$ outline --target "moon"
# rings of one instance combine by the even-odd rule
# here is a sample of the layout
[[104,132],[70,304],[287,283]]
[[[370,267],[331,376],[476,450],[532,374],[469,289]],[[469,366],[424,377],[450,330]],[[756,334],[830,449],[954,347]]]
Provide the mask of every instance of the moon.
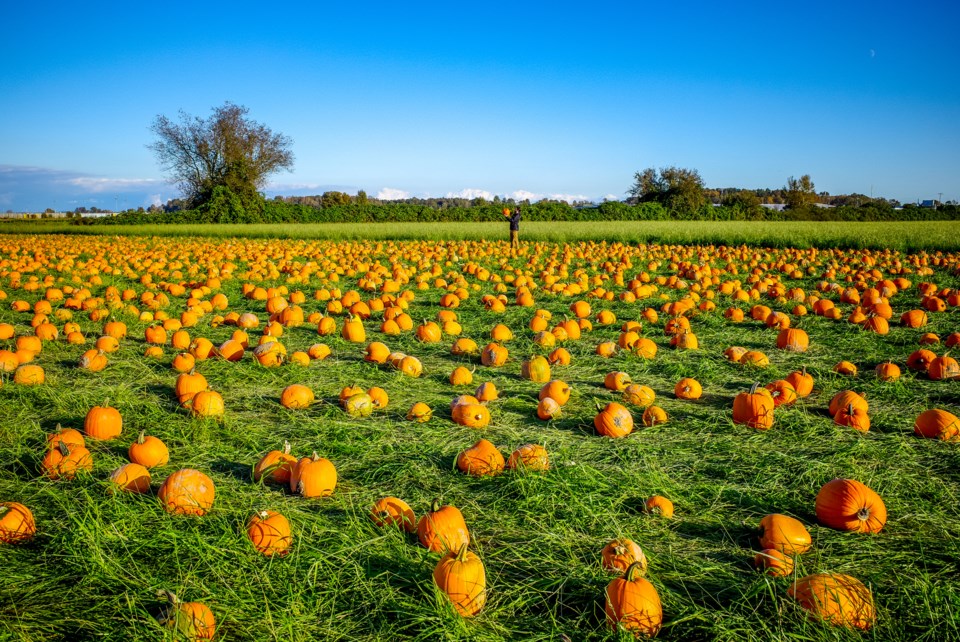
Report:
[[875,50],[874,49],[870,49],[869,52],[869,54],[871,58],[875,58],[876,54]]

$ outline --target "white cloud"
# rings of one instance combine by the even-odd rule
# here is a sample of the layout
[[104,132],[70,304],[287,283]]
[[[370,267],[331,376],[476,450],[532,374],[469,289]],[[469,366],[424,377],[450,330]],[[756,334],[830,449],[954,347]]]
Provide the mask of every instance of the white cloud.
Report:
[[147,198],[149,204],[155,206],[159,206],[163,205],[163,201],[161,199],[161,194],[150,194]]
[[[590,197],[578,194],[569,194],[555,193],[551,194],[537,193],[521,189],[502,195],[506,199],[512,199],[518,201],[528,200],[532,202],[536,202],[545,199],[565,201],[571,203],[577,201],[588,201],[592,200]],[[467,188],[456,192],[447,192],[446,198],[461,198],[472,199],[481,197],[487,200],[492,200],[495,195],[490,191],[474,188]]]
[[384,187],[377,194],[375,198],[379,200],[402,200],[410,198],[410,192],[399,189]]
[[90,193],[96,193],[122,191],[138,189],[144,189],[156,186],[156,185],[164,182],[159,179],[134,179],[91,177],[76,177],[67,179],[66,183],[82,189]]
[[604,196],[604,200],[609,201],[620,201],[619,197],[613,194],[608,194]]
[[446,192],[446,198],[457,198],[472,199],[480,197],[490,201],[494,198],[494,194],[488,191],[474,188],[461,189],[459,192]]

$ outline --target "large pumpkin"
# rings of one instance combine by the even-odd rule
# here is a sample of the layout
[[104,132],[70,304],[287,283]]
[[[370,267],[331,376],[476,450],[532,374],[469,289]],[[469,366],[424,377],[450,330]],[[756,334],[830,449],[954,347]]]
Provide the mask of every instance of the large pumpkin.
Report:
[[735,397],[733,405],[733,421],[737,424],[744,424],[760,430],[766,430],[773,426],[775,402],[770,392],[754,383],[749,392],[741,392]]
[[927,438],[939,439],[945,441],[952,441],[960,439],[960,418],[951,413],[941,409],[931,409],[921,413],[915,421],[914,430],[916,435]]
[[505,465],[505,461],[502,455],[493,443],[485,439],[479,439],[474,445],[460,453],[457,458],[457,467],[463,473],[475,476],[484,476],[495,475],[503,471]]
[[800,578],[788,590],[788,595],[796,600],[813,618],[822,620],[832,625],[867,630],[873,626],[875,619],[874,606],[871,591],[857,579],[847,575],[828,573],[819,573]]
[[168,476],[161,486],[158,492],[158,498],[166,511],[172,514],[191,515],[204,515],[212,508],[215,497],[215,487],[213,482],[206,474],[194,469],[181,469]]
[[486,600],[486,584],[485,571],[482,561],[475,555],[467,550],[467,544],[463,543],[457,551],[449,551],[438,563],[433,572],[434,581],[441,592],[447,596],[458,613],[465,617],[472,617],[482,609]]
[[796,519],[782,514],[769,514],[760,521],[760,527],[762,531],[760,537],[760,546],[765,549],[775,549],[786,554],[800,554],[806,552],[811,547],[811,537],[803,523]]
[[818,493],[815,502],[815,511],[820,522],[829,527],[845,531],[877,533],[882,529],[887,519],[887,511],[881,497],[871,489],[859,481],[851,479],[834,479],[823,486]]
[[449,505],[441,506],[437,499],[432,503],[431,510],[420,518],[417,528],[419,541],[421,545],[433,552],[444,553],[457,550],[469,544],[469,533],[462,514],[456,507]]
[[622,577],[612,580],[608,585],[605,593],[606,599],[605,610],[608,623],[615,631],[621,628],[632,633],[636,636],[654,637],[661,629],[663,617],[662,606],[656,589],[649,581],[642,577],[644,566],[639,562],[633,562]]

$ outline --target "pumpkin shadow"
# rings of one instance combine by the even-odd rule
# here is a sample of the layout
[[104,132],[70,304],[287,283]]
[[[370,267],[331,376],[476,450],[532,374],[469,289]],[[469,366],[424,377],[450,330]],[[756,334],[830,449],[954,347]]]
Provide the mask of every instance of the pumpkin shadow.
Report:
[[248,464],[236,462],[224,459],[220,459],[213,462],[210,467],[213,472],[234,478],[245,483],[250,483],[252,479],[252,467]]

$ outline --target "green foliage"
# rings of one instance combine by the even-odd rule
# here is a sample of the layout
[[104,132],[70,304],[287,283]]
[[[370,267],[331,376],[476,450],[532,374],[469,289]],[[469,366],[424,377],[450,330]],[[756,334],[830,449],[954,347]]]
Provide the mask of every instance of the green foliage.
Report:
[[817,200],[817,196],[814,185],[810,176],[806,174],[797,179],[792,176],[789,177],[785,189],[786,194],[785,197],[787,208],[791,210],[808,210],[813,207]]
[[635,184],[627,191],[631,196],[641,202],[654,202],[659,203],[674,213],[676,217],[684,219],[697,218],[697,214],[707,203],[703,181],[697,170],[677,167],[669,167],[658,170],[652,167],[635,173]]

